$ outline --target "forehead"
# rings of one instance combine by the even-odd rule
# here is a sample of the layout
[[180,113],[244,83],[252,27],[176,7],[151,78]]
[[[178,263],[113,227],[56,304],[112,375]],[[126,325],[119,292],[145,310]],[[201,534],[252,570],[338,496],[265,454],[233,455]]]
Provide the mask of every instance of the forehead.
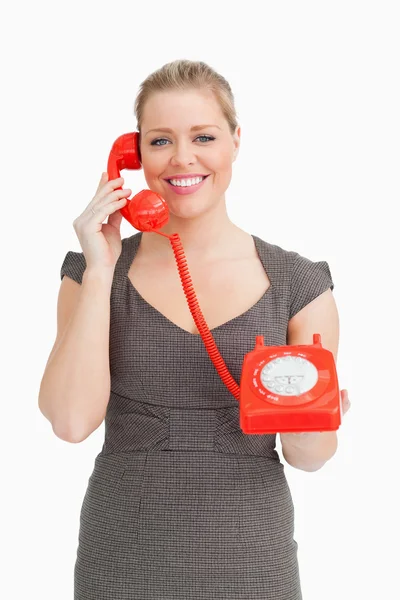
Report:
[[142,127],[145,130],[157,127],[167,127],[179,129],[189,127],[202,123],[214,123],[222,127],[223,126],[224,118],[221,108],[213,93],[207,90],[187,90],[183,91],[171,91],[157,92],[151,95],[146,102],[143,110]]

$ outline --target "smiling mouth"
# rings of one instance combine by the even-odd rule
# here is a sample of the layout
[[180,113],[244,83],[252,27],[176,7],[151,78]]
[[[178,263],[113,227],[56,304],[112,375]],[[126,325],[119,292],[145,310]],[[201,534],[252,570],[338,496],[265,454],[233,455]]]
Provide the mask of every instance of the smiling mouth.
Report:
[[[207,176],[201,176],[185,179],[177,179],[171,178],[166,180],[170,185],[176,188],[189,188],[198,185],[207,179],[209,175],[205,175]],[[177,183],[172,183],[174,181]]]

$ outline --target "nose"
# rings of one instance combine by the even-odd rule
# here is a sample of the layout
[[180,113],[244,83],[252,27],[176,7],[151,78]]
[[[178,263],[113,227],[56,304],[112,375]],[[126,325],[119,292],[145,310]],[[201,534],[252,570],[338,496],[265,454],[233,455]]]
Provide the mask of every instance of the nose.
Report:
[[180,142],[179,144],[178,142],[174,145],[171,160],[171,165],[175,166],[184,165],[194,164],[196,162],[196,158],[193,147],[190,143]]

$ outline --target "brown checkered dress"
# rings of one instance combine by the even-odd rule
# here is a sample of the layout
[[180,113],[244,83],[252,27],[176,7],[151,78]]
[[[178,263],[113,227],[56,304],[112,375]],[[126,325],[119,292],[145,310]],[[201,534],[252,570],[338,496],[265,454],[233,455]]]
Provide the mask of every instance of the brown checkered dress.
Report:
[[[105,423],[105,438],[103,448],[96,458],[81,509],[79,539],[75,568],[75,600],[302,600],[294,529],[294,507],[282,464],[276,451],[274,435],[244,434],[239,427],[239,403],[224,386],[198,335],[189,333],[170,321],[140,296],[126,275],[142,238],[140,232],[122,240],[123,248],[115,269],[111,293],[110,350],[111,392]],[[264,335],[265,345],[286,345],[288,320],[315,298],[333,285],[328,262],[316,262],[253,236],[258,255],[271,281],[270,289],[249,310],[212,330],[215,341],[233,377],[239,383],[243,356],[254,348],[256,335]],[[68,251],[60,271],[80,283],[86,265],[83,253]]]

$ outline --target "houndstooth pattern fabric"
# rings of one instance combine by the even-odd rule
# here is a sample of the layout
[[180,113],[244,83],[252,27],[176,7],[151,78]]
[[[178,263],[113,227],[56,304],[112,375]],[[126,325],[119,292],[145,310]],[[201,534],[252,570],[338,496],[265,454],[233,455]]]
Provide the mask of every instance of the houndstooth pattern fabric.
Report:
[[[122,252],[115,269],[110,299],[110,356],[111,392],[105,420],[105,436],[103,448],[96,458],[81,508],[79,538],[74,575],[76,600],[302,600],[296,541],[294,537],[294,508],[283,465],[275,448],[275,435],[244,434],[239,427],[239,404],[222,382],[204,347],[201,337],[178,327],[142,298],[129,279],[127,273],[143,236],[140,232],[122,240]],[[244,355],[254,348],[256,335],[263,335],[265,345],[286,345],[288,320],[328,288],[334,289],[328,262],[314,261],[253,236],[256,249],[271,282],[269,289],[249,310],[212,330],[213,336],[232,376],[239,383]],[[81,283],[86,264],[83,253],[68,251],[62,264],[61,273]]]

